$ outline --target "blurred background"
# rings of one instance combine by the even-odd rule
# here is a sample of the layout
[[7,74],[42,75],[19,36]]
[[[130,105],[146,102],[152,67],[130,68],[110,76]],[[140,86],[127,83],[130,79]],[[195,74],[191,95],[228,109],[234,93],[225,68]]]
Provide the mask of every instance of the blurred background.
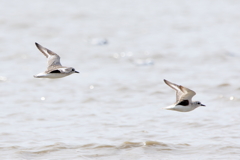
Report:
[[[239,81],[240,63],[240,1],[232,0],[205,0],[201,1],[175,0],[133,0],[99,1],[95,0],[47,1],[14,0],[10,1],[0,0],[1,7],[0,14],[0,149],[0,159],[9,160],[17,159],[26,160],[40,160],[44,159],[53,160],[65,159],[78,160],[103,160],[108,159],[117,160],[196,159],[238,159],[240,151],[240,118],[240,86]],[[37,79],[32,76],[46,70],[46,57],[34,46],[36,42],[53,51],[61,56],[61,63],[65,66],[71,66],[81,73],[58,79]],[[175,102],[175,91],[164,83],[163,78],[196,91],[197,95],[192,99],[201,101],[207,107],[200,107],[188,113],[175,112],[161,109]]]

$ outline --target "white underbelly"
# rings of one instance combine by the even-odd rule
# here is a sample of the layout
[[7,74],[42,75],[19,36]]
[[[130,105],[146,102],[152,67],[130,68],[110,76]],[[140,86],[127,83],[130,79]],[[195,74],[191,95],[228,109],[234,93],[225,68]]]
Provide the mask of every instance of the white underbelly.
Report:
[[165,108],[165,109],[169,110],[173,110],[181,112],[188,112],[193,110],[197,107],[187,106],[183,106],[179,105],[175,106],[176,105],[172,105]]
[[44,73],[40,73],[36,75],[33,76],[36,78],[60,78],[65,77],[71,74],[59,73],[47,73],[49,74],[42,72]]

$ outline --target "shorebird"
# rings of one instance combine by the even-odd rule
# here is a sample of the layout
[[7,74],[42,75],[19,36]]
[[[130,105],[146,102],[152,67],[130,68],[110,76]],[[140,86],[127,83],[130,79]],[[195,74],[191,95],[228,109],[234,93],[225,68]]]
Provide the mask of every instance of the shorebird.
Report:
[[47,69],[45,72],[40,73],[36,75],[33,76],[36,78],[60,78],[71,75],[71,74],[76,73],[80,73],[77,71],[72,67],[66,67],[61,65],[60,60],[60,56],[48,49],[44,47],[37,43],[35,43],[36,47],[46,56],[48,64]]
[[202,102],[196,101],[192,102],[192,97],[197,94],[193,91],[187,88],[180,85],[175,84],[168,81],[164,79],[164,82],[169,86],[175,90],[176,90],[176,103],[174,103],[174,104],[164,108],[164,109],[178,111],[183,112],[187,112],[191,111],[200,106],[206,106],[200,103]]

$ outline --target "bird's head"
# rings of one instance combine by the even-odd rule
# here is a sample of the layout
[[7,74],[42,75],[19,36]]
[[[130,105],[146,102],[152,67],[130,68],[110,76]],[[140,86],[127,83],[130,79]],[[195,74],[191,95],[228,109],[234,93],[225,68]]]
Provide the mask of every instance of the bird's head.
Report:
[[77,71],[73,68],[71,68],[71,73],[80,73]]
[[202,107],[206,106],[203,104],[200,103],[202,102],[196,101],[192,103],[194,104],[194,105],[198,107],[200,106],[204,106]]

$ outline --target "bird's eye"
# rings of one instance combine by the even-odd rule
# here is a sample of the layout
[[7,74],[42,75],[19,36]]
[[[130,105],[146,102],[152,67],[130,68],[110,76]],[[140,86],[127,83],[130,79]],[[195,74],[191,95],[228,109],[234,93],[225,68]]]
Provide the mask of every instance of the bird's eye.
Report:
[[72,71],[75,71],[75,69],[72,69]]
[[200,102],[196,103],[199,104],[200,104]]

